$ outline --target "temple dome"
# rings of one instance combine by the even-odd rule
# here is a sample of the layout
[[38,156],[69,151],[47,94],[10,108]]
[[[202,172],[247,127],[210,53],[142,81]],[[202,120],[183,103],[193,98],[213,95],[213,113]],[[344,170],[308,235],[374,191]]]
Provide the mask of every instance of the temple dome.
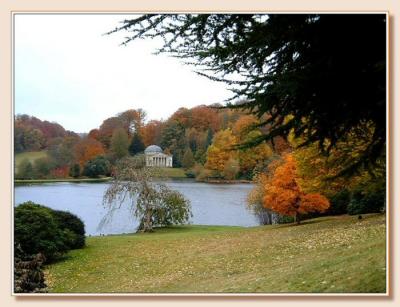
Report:
[[155,145],[151,145],[147,147],[144,152],[146,153],[144,154],[157,153],[163,153],[162,149],[159,146]]

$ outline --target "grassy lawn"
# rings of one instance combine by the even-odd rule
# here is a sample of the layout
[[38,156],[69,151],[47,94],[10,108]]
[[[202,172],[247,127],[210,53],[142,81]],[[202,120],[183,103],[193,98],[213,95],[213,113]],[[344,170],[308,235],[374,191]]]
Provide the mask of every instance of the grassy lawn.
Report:
[[18,170],[18,167],[22,160],[27,159],[32,163],[37,159],[42,158],[47,156],[47,152],[45,151],[39,151],[35,152],[24,152],[16,154],[15,155],[15,172],[19,171]]
[[187,176],[185,174],[185,170],[184,172],[183,168],[161,168],[161,172],[163,176],[170,178],[187,178]]
[[301,225],[285,225],[263,226],[250,228],[207,226],[187,226],[159,229],[154,233],[96,237],[88,237],[86,249],[71,251],[64,260],[46,267],[46,276],[50,292],[101,292],[105,293],[122,292],[296,292],[323,292],[327,293],[344,292],[385,292],[386,282],[385,215],[369,215],[360,220],[351,216],[327,217],[306,221]]

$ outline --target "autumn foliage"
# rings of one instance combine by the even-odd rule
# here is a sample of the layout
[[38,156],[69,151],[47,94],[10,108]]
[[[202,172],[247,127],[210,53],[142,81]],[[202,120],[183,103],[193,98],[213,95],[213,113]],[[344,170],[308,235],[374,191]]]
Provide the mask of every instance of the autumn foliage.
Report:
[[81,167],[83,167],[86,162],[99,155],[101,155],[105,153],[102,143],[91,138],[85,138],[87,139],[82,139],[80,142],[75,145],[74,150],[75,158]]
[[299,178],[297,172],[296,159],[290,154],[285,155],[283,164],[277,166],[270,179],[265,182],[265,195],[263,199],[264,207],[282,215],[294,216],[297,222],[300,222],[300,216],[307,213],[314,212],[325,212],[329,207],[329,202],[327,198],[320,194],[316,193],[312,193],[306,194],[301,188],[299,184]]
[[237,142],[236,137],[231,133],[233,132],[229,129],[219,131],[215,134],[212,145],[208,147],[207,156],[207,161],[205,165],[206,168],[223,174],[225,168],[228,161],[237,158],[237,153],[231,149]]

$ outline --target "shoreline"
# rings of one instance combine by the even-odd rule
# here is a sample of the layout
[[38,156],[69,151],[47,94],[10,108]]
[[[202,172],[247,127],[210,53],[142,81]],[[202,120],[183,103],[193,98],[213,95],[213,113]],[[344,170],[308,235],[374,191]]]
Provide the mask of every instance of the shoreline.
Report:
[[215,184],[240,184],[244,183],[248,184],[255,183],[251,180],[239,179],[235,180],[217,179],[212,179],[210,180],[201,180],[197,181],[196,179],[196,182],[208,183]]
[[113,177],[105,177],[103,178],[69,178],[49,179],[26,179],[28,180],[22,179],[16,179],[14,180],[14,184],[34,184],[47,183],[68,182],[72,182],[81,183],[87,182],[91,183],[104,182],[110,181]]
[[[53,183],[69,182],[72,183],[99,183],[111,181],[114,178],[110,177],[105,177],[103,178],[70,178],[48,179],[15,179],[14,182],[15,185],[27,185],[32,184]],[[169,180],[173,179],[180,180],[191,179],[195,182],[201,183],[216,184],[250,184],[254,182],[250,180],[225,180],[221,179],[205,180],[197,180],[193,178],[183,177],[175,177],[163,177]]]

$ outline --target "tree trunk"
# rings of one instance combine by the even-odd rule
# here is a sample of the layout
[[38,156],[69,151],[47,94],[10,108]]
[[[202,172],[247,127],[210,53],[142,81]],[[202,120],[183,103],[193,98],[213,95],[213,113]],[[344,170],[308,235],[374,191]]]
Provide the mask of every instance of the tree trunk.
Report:
[[294,216],[294,221],[295,221],[297,225],[299,225],[301,220],[300,214],[296,212]]
[[145,215],[143,228],[143,232],[151,232],[153,231],[152,224],[152,212],[150,208],[149,207],[146,211]]

